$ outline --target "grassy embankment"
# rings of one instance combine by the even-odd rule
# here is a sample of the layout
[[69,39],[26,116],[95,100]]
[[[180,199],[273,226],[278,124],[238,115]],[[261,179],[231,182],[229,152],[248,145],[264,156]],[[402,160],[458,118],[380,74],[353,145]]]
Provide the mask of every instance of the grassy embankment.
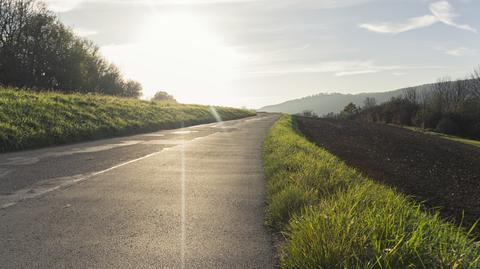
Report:
[[[451,135],[441,133],[423,129],[418,127],[406,126],[399,126],[413,131],[414,131],[423,133],[429,135],[433,135],[442,138],[455,141],[458,142],[475,146],[480,147],[480,141]],[[393,125],[398,127],[400,127],[397,125]]]
[[[50,93],[37,93],[28,91],[0,88],[0,152],[16,150],[95,139],[180,127],[217,121],[210,106],[171,104],[150,102],[133,99],[92,95]],[[221,107],[214,107],[222,120],[230,120],[254,115],[253,111]]]
[[281,268],[480,268],[480,245],[469,238],[468,232],[440,219],[436,213],[424,211],[418,204],[389,188],[366,178],[331,154],[308,141],[293,129],[291,116],[284,116],[272,127],[264,144],[263,154],[266,177],[268,181],[268,204],[266,212],[266,223],[284,235],[285,240],[281,247],[280,260]]

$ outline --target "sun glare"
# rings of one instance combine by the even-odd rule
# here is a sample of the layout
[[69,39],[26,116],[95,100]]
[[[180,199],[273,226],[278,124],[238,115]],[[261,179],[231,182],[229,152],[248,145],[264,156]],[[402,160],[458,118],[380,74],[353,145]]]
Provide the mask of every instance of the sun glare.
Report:
[[103,49],[104,53],[122,67],[126,75],[142,82],[145,96],[152,96],[157,89],[156,85],[160,85],[174,94],[180,99],[184,98],[202,100],[202,89],[208,89],[209,92],[225,90],[226,84],[238,76],[238,69],[243,57],[233,48],[226,45],[219,34],[215,33],[202,17],[186,13],[166,15],[159,15],[147,20],[143,28],[138,33],[134,44],[115,46],[108,46]]

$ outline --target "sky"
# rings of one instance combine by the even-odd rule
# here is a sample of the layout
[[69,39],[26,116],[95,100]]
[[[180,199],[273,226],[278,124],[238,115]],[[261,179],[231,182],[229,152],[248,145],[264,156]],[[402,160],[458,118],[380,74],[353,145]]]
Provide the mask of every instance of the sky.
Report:
[[141,82],[144,88],[144,98],[150,97],[157,91],[167,91],[181,102],[256,108],[322,92],[358,93],[384,91],[433,82],[442,77],[463,78],[480,64],[480,1],[475,0],[288,0],[46,0],[49,7],[57,13],[62,21],[79,34],[94,41],[108,60],[118,65],[126,77]]

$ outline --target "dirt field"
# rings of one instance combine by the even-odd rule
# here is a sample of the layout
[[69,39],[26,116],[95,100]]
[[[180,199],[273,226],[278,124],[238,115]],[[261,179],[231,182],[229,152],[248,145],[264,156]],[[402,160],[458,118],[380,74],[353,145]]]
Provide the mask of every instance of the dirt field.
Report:
[[[415,132],[401,128],[372,123],[345,120],[317,119],[298,117],[296,119],[299,129],[312,141],[334,154],[372,179],[396,188],[397,190],[413,197],[418,201],[425,201],[428,207],[439,207],[442,216],[460,223],[464,212],[463,226],[470,228],[480,216],[480,148],[451,141]],[[477,226],[476,235],[480,235],[480,230]]]

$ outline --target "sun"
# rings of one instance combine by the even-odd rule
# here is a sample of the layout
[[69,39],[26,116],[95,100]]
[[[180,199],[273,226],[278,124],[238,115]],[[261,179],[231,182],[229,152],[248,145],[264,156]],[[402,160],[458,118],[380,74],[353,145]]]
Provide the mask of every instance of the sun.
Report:
[[204,20],[191,14],[173,14],[152,19],[143,33],[140,39],[154,50],[161,50],[165,52],[169,55],[169,59],[170,67],[187,75],[191,78],[207,78],[211,76],[215,76],[215,80],[230,80],[234,75],[232,72],[238,56],[234,50],[223,43],[220,36],[211,30]]
[[148,97],[153,95],[159,88],[168,90],[180,99],[200,100],[205,97],[205,93],[212,95],[225,94],[227,84],[238,77],[243,58],[236,48],[229,45],[222,39],[222,35],[217,32],[208,24],[206,19],[192,13],[174,13],[170,14],[155,15],[146,20],[145,24],[134,36],[136,42],[129,44],[106,47],[102,49],[105,54],[122,68],[126,76],[130,77],[139,81],[144,85],[144,95]]

